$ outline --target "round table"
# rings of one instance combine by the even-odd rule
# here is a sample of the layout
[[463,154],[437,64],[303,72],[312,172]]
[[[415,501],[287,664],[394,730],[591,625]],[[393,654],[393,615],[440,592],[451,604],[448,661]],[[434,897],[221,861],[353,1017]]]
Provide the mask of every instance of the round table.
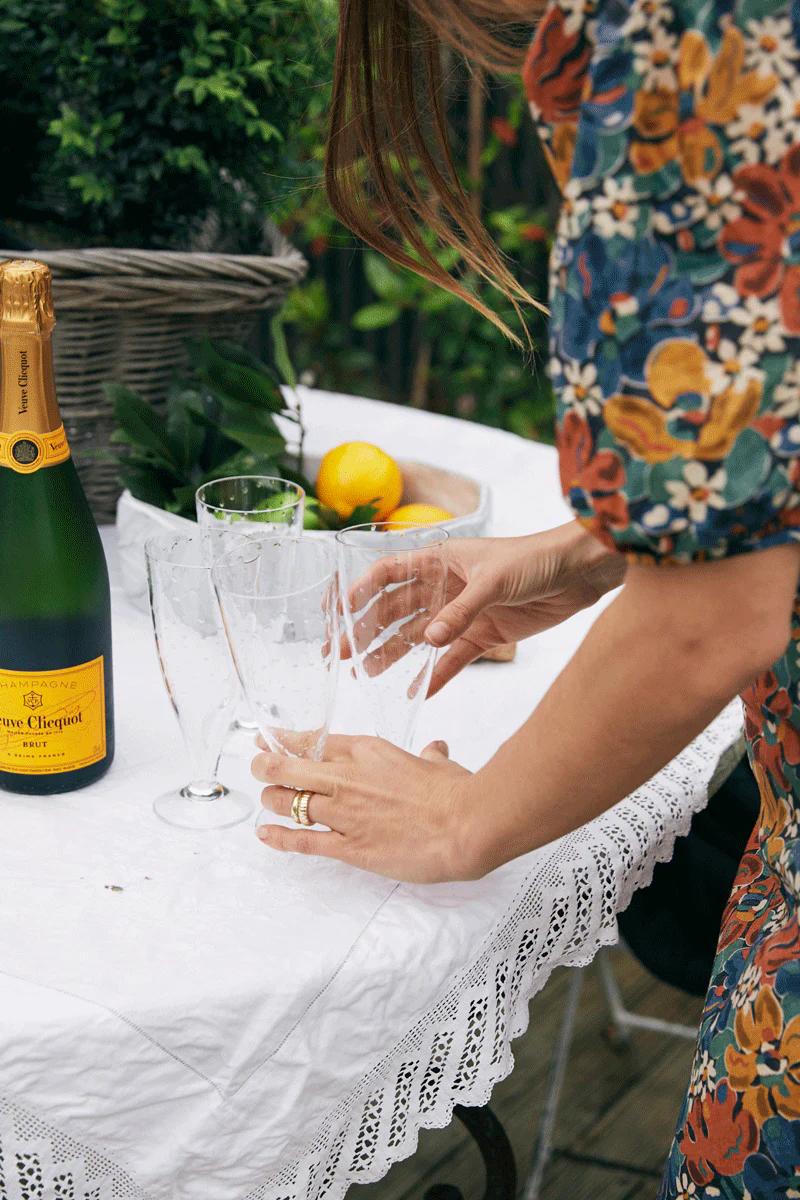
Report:
[[[9,1200],[288,1200],[342,1196],[352,1182],[374,1180],[414,1150],[420,1127],[445,1127],[455,1105],[480,1106],[513,1065],[511,1042],[528,1026],[528,1002],[559,964],[582,964],[616,938],[616,916],[702,806],[718,759],[740,734],[741,716],[737,702],[650,783],[589,826],[474,883],[426,887],[401,885],[330,862],[280,857],[257,843],[250,824],[211,835],[186,834],[161,824],[151,813],[152,798],[185,772],[183,752],[159,674],[148,617],[132,608],[114,586],[118,757],[107,777],[87,790],[37,799],[0,792],[0,1195]],[[492,484],[496,532],[519,533],[556,524],[569,516],[559,493],[554,451],[500,431],[349,397],[309,392],[304,405],[312,454],[351,437],[376,441],[401,456],[438,462]],[[593,615],[586,613],[520,647],[515,663],[474,665],[426,707],[421,734],[448,739],[453,756],[473,769],[482,764],[532,709],[581,640]],[[247,771],[253,747],[243,734],[232,736],[221,777],[258,793]],[[103,533],[114,580],[114,530]]]

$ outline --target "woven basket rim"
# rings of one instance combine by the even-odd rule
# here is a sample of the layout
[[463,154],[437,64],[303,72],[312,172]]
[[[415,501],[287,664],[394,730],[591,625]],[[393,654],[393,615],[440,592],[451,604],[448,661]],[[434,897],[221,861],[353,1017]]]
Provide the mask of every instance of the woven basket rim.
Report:
[[240,254],[199,250],[157,250],[120,246],[90,246],[69,250],[47,250],[11,251],[0,247],[0,260],[8,258],[37,258],[52,267],[54,278],[74,278],[90,276],[128,276],[189,277],[196,282],[204,277],[256,278],[260,275],[270,276],[273,270],[297,272],[297,277],[304,275],[308,265],[302,255],[271,221],[266,221],[264,231],[271,243],[272,253]]
[[[308,268],[307,260],[270,221],[263,229],[272,246],[273,254],[232,254],[221,252],[154,250],[134,248],[99,247],[59,250],[29,250],[25,257],[38,258],[52,268],[59,311],[201,313],[264,309],[274,303],[275,294],[283,293],[302,280]],[[0,251],[0,259],[20,257],[20,252]]]
[[[270,275],[276,266],[303,273],[308,265],[301,252],[287,243],[286,248],[273,255],[175,251],[155,251],[109,247],[94,247],[77,250],[41,250],[36,248],[26,251],[24,256],[45,262],[53,268],[54,278],[71,278],[99,276],[139,276],[171,278],[189,277],[193,279],[228,277],[241,280],[243,267],[247,273]],[[19,251],[9,251],[0,247],[0,260],[23,257]]]

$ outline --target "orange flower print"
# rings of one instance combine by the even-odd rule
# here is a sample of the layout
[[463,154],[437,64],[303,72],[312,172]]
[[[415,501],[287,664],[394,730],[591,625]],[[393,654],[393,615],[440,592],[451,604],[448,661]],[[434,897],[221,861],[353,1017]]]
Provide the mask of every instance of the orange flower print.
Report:
[[627,501],[623,492],[625,477],[621,459],[614,451],[606,450],[595,451],[589,423],[575,411],[569,411],[566,416],[559,432],[560,466],[562,487],[566,493],[589,495],[595,517],[586,525],[604,541],[607,528],[625,528],[630,520]]
[[[701,347],[693,342],[676,339],[657,346],[648,359],[645,372],[652,399],[634,395],[615,395],[605,404],[604,415],[607,426],[633,454],[649,463],[667,462],[675,457],[720,460],[729,453],[739,435],[753,420],[758,412],[762,391],[761,381],[755,377],[732,381],[725,389],[714,392],[718,386],[712,364]],[[701,405],[692,416],[697,426],[697,437],[677,437],[670,429],[669,411],[676,408],[682,420],[686,422],[686,414],[679,401],[688,395],[701,397]]]
[[717,1175],[728,1176],[737,1174],[742,1168],[747,1158],[758,1147],[758,1127],[750,1112],[737,1104],[738,1098],[725,1081],[703,1099],[697,1098],[691,1103],[685,1124],[678,1136],[678,1143],[685,1158],[688,1172],[695,1185],[708,1185]]
[[[632,140],[630,151],[632,166],[643,174],[652,174],[673,161],[679,162],[684,180],[689,184],[718,175],[724,158],[721,140],[714,126],[723,126],[736,116],[741,106],[758,104],[775,89],[777,77],[745,70],[744,38],[736,27],[728,27],[716,57],[712,56],[706,40],[701,33],[691,30],[683,32],[678,53],[678,87],[637,91],[634,113],[634,129],[641,138]],[[691,95],[693,101],[690,113],[684,116],[681,106],[681,93]]]
[[558,6],[553,6],[540,23],[523,68],[523,83],[535,120],[540,120],[549,126],[548,134],[542,143],[555,178],[562,190],[568,181],[575,148],[580,104],[591,54],[580,32],[572,32],[569,20]]
[[800,1118],[800,1016],[795,1016],[784,1026],[783,1012],[773,990],[765,986],[758,994],[754,1004],[737,1010],[734,1022],[735,1045],[728,1046],[724,1057],[731,1088],[741,1094],[743,1107],[760,1126],[775,1114],[791,1119]]
[[789,149],[778,168],[762,164],[742,167],[733,177],[742,194],[745,215],[727,225],[721,234],[720,251],[735,266],[734,285],[743,296],[767,297],[778,293],[782,324],[789,333],[800,333],[800,266],[796,261],[800,238],[800,144]]

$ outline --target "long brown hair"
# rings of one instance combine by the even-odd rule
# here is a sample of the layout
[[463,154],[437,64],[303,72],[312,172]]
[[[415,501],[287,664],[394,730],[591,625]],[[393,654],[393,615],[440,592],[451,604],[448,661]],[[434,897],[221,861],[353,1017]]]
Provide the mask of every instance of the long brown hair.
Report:
[[448,142],[447,120],[442,101],[442,44],[447,43],[474,63],[500,73],[519,68],[523,52],[499,34],[497,10],[502,7],[510,20],[530,22],[538,0],[533,0],[421,0],[340,0],[340,17],[326,167],[326,187],[333,210],[357,236],[394,261],[461,297],[517,341],[501,319],[457,277],[441,266],[423,231],[432,231],[438,245],[456,248],[465,267],[495,286],[521,314],[524,303],[542,307],[515,278],[481,220],[459,178]]

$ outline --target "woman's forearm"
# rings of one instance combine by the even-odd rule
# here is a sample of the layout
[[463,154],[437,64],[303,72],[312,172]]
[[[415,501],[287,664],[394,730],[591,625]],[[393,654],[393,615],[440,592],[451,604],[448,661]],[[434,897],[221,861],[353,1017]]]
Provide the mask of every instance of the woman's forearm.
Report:
[[724,704],[780,655],[789,637],[788,621],[797,577],[797,550],[787,547],[720,563],[663,570],[632,568],[624,591],[600,617],[576,654],[527,722],[468,783],[473,795],[464,839],[483,860],[473,865],[478,874],[567,833],[607,809],[658,771],[706,726]]

